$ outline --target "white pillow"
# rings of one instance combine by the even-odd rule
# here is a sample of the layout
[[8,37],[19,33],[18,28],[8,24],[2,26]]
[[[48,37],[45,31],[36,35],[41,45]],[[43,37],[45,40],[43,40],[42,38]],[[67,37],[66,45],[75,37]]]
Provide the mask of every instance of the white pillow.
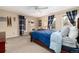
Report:
[[64,26],[66,27],[62,28],[61,33],[63,37],[66,37],[69,33],[70,30],[68,26]]
[[74,27],[70,27],[69,37],[72,39],[76,39],[78,35],[78,31],[77,27],[73,26]]

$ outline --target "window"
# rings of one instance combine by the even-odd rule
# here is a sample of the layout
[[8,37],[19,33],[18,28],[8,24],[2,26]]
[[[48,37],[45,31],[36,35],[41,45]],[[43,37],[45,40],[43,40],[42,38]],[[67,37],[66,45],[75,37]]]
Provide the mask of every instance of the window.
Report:
[[55,23],[56,17],[55,19],[54,15],[50,15],[52,16],[48,16],[48,28],[51,29],[55,28]]

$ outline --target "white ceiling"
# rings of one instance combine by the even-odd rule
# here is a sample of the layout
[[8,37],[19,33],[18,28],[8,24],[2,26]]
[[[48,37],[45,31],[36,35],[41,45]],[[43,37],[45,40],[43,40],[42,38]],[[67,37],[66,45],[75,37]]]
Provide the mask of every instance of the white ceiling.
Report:
[[[39,17],[50,14],[51,13],[57,12],[63,10],[71,8],[73,8],[73,6],[48,6],[48,9],[39,9],[35,10],[35,6],[0,6],[0,10],[1,9],[13,12],[19,13],[30,16]],[[45,6],[44,6],[42,7],[47,7]]]

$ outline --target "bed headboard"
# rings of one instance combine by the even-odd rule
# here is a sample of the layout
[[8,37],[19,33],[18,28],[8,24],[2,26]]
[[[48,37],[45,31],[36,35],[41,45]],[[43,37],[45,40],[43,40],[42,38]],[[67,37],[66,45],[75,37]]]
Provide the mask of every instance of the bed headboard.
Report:
[[[77,27],[79,31],[79,19],[79,17],[77,21]],[[79,32],[78,33],[77,41],[79,44]]]
[[79,30],[79,19],[78,17],[77,23],[77,27]]

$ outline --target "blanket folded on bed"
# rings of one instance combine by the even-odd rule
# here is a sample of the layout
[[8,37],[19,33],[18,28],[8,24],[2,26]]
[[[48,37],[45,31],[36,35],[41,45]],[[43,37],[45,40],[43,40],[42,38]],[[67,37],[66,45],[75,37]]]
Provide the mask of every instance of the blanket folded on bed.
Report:
[[52,33],[50,39],[50,49],[54,50],[56,53],[60,53],[61,52],[62,44],[62,37],[61,32],[57,31],[57,32]]

